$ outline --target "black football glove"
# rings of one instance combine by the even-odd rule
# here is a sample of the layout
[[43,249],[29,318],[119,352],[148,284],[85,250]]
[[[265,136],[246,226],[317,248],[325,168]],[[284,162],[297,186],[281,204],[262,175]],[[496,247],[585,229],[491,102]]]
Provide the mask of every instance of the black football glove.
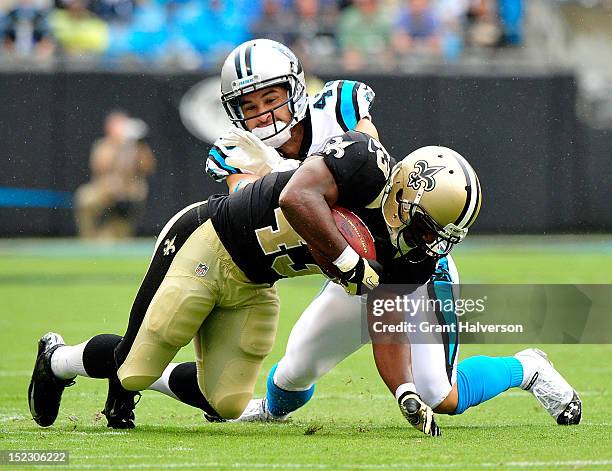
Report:
[[411,425],[418,430],[427,435],[436,436],[441,436],[441,431],[435,420],[434,414],[431,408],[426,404],[423,401],[416,392],[408,391],[400,396],[398,402],[401,412]]
[[361,295],[376,288],[379,284],[381,275],[383,271],[382,265],[375,261],[361,258],[351,271],[341,273],[340,281],[348,294],[355,295]]

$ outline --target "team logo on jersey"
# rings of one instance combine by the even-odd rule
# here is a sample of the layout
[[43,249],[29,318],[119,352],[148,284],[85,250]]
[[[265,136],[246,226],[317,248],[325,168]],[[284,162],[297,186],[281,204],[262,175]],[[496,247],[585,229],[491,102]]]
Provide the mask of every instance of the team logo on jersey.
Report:
[[163,252],[164,256],[167,256],[171,254],[175,253],[176,249],[174,243],[175,243],[176,235],[170,240],[171,239],[166,239],[164,242],[164,247]]
[[195,270],[195,272],[196,276],[200,277],[204,277],[207,273],[209,269],[209,268],[206,264],[200,263],[199,263]]
[[355,143],[355,141],[345,141],[340,137],[335,137],[326,143],[322,153],[329,155],[333,153],[333,157],[338,158],[338,159],[343,157],[345,153],[345,149],[349,146]]
[[418,191],[424,184],[424,191],[430,191],[434,189],[436,184],[434,177],[440,171],[446,167],[442,166],[431,166],[430,168],[425,160],[420,160],[415,163],[415,170],[409,174],[408,186]]

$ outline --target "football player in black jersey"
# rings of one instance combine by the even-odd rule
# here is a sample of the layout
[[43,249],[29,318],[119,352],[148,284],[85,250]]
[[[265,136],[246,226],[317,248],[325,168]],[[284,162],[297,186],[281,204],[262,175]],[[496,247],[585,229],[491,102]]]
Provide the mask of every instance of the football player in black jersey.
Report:
[[[272,348],[280,305],[271,285],[280,278],[321,273],[308,250],[309,244],[332,259],[342,273],[339,281],[351,292],[363,292],[377,286],[380,277],[388,282],[421,284],[429,278],[435,264],[435,257],[413,257],[416,252],[426,253],[438,244],[442,249],[436,256],[446,254],[459,238],[449,238],[442,232],[421,234],[422,225],[414,226],[407,220],[387,222],[382,210],[383,197],[393,189],[391,169],[394,163],[378,141],[361,132],[349,132],[332,140],[297,171],[270,174],[229,196],[213,196],[208,201],[192,205],[174,216],[160,234],[149,269],[134,301],[126,334],[115,349],[108,335],[97,336],[78,346],[82,352],[81,365],[68,365],[57,352],[64,348],[61,337],[51,333],[42,338],[29,392],[30,409],[37,423],[46,427],[56,420],[62,391],[77,374],[107,378],[116,385],[112,403],[107,403],[104,411],[112,427],[133,427],[133,399],[136,392],[150,387],[161,375],[178,350],[195,338],[198,381],[177,388],[175,395],[185,402],[205,410],[210,417],[226,419],[238,417],[249,401],[262,360]],[[336,204],[344,206],[364,219],[375,238],[378,261],[369,261],[356,257],[331,220],[330,207]],[[286,220],[300,214],[296,202],[319,191],[321,182],[326,182],[328,189],[323,199],[310,202],[320,223],[319,232],[311,225],[293,227]],[[453,222],[422,215],[434,227],[444,227]],[[456,154],[448,150],[439,163],[457,161]],[[414,159],[406,159],[393,168],[414,168]],[[465,188],[465,176],[457,175],[455,187]],[[303,188],[316,187],[313,193]]]
[[[350,294],[375,289],[380,282],[387,283],[380,289],[389,289],[391,285],[404,285],[402,294],[409,294],[410,286],[428,281],[438,260],[442,260],[465,236],[478,215],[481,203],[480,184],[474,171],[460,155],[450,149],[433,146],[418,149],[395,166],[380,194],[374,160],[384,176],[388,175],[388,155],[371,137],[368,141],[368,152],[377,154],[377,158],[362,159],[363,151],[344,159],[359,138],[348,133],[329,142],[322,154],[309,158],[285,186],[279,198],[279,204],[290,226],[320,253],[325,254],[342,273],[341,281]],[[412,425],[426,434],[440,435],[430,407],[440,413],[459,414],[496,396],[511,387],[519,387],[532,393],[547,412],[561,425],[578,424],[581,418],[582,406],[577,393],[555,369],[541,350],[530,348],[509,357],[476,356],[462,360],[455,369],[458,341],[449,344],[449,336],[434,336],[414,342],[406,333],[374,335],[372,328],[373,316],[368,316],[375,361],[381,376],[398,401],[401,410]],[[362,218],[373,232],[377,242],[377,259],[384,265],[384,271],[375,263],[361,258],[346,242],[337,230],[328,208],[337,204],[352,210]],[[269,381],[266,401],[273,400],[277,408],[291,409],[292,396],[298,392],[278,391]],[[426,298],[435,299],[439,288],[449,288],[436,283],[435,279],[420,288]],[[439,356],[454,358],[441,376],[435,372],[445,361],[438,361]],[[428,322],[440,327],[446,322],[437,315]],[[425,404],[419,394],[435,397],[435,402]],[[395,296],[393,292],[368,296],[368,302],[377,297]],[[406,313],[401,310],[392,314],[401,320]],[[445,378],[445,387],[438,386],[439,376]],[[413,384],[417,375],[420,380],[418,385]]]

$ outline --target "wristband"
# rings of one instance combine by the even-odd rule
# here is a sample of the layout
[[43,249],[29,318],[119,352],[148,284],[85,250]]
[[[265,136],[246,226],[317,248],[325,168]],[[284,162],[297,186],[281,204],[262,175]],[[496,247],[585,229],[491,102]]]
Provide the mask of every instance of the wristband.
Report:
[[337,259],[332,262],[342,273],[346,273],[352,270],[356,266],[360,259],[359,255],[349,244],[347,246]]

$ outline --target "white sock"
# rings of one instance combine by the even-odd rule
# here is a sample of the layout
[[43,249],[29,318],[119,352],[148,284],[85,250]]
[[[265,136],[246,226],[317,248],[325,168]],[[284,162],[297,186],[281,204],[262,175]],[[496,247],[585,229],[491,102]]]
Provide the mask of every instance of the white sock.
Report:
[[402,395],[408,391],[416,393],[416,387],[414,383],[403,383],[396,389],[395,394],[396,399],[399,400]]
[[306,391],[312,387],[313,383],[307,384],[295,384],[286,374],[286,369],[284,366],[283,359],[278,364],[273,377],[273,381],[275,385],[284,390],[293,392],[302,391]]
[[51,369],[55,376],[61,379],[71,379],[78,375],[88,377],[89,375],[87,374],[83,365],[83,351],[88,342],[89,341],[73,346],[61,346],[54,351],[51,360]]
[[162,374],[162,376],[146,389],[150,390],[154,390],[173,398],[179,400],[177,396],[171,391],[169,384],[169,379],[171,374],[175,367],[179,365],[179,363],[170,363],[165,369]]

